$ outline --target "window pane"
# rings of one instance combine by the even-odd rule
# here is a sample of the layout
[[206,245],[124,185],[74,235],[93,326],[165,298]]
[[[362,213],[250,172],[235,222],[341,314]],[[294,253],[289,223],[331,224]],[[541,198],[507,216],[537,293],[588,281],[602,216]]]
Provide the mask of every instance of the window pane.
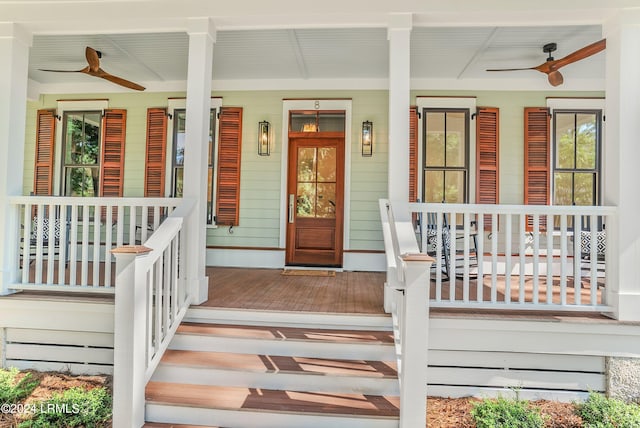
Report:
[[324,147],[318,149],[317,170],[317,182],[336,182],[336,147]]
[[426,138],[425,165],[429,167],[440,167],[445,166],[445,152],[444,148],[445,128],[445,112],[429,112],[425,114]]
[[94,113],[78,112],[76,113],[67,113],[65,124],[66,131],[65,136],[65,164],[84,165],[97,165],[99,161],[100,123],[101,118],[100,113]]
[[318,131],[327,132],[344,132],[345,126],[345,113],[334,113],[320,112],[318,119]]
[[424,202],[431,202],[440,203],[444,201],[444,171],[425,171],[424,188]]
[[178,167],[174,168],[174,197],[182,197],[183,195],[183,174],[184,170],[183,167]]
[[317,210],[316,217],[321,218],[335,218],[336,196],[336,184],[330,183],[318,183],[317,188]]
[[450,203],[465,203],[465,173],[462,171],[446,171],[444,181],[445,179],[445,202]]
[[466,163],[465,154],[465,145],[466,140],[465,131],[465,113],[461,112],[446,112],[446,167],[464,167]]
[[175,111],[174,128],[175,126],[174,139],[174,165],[184,165],[184,156],[185,140],[186,132],[185,134],[186,115],[186,111]]
[[314,217],[316,209],[315,205],[316,201],[316,183],[299,183],[297,190],[297,207],[296,211],[298,217]]
[[213,221],[213,168],[209,166],[208,170],[207,201],[207,223],[212,225]]
[[567,169],[573,169],[575,166],[575,113],[556,113],[555,118],[556,163],[556,168]]
[[308,182],[315,181],[316,177],[316,148],[298,148],[298,182]]
[[98,188],[99,182],[98,178],[99,174],[99,168],[95,167],[67,167],[65,170],[65,196],[88,197],[93,197],[98,196]]
[[576,173],[574,176],[574,199],[575,205],[579,205],[586,206],[595,205],[595,188],[594,184],[595,180],[595,174],[591,173]]
[[577,131],[577,145],[576,168],[581,169],[596,169],[596,138],[597,134],[596,129],[596,114],[576,114]]
[[572,205],[573,200],[572,191],[573,187],[572,180],[572,173],[564,173],[556,172],[554,175],[554,205]]

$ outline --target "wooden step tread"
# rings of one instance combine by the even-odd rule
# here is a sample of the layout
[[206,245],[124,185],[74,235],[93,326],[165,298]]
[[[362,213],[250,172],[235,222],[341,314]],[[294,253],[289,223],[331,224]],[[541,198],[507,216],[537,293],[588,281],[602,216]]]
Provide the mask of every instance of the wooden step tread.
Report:
[[302,413],[309,414],[324,414],[394,418],[399,417],[399,397],[376,396],[356,394],[300,392],[262,389],[258,388],[224,387],[200,385],[191,385],[150,381],[146,386],[146,398],[147,404],[161,404],[216,409],[249,411]]
[[196,351],[167,350],[162,359],[162,364],[207,368],[256,372],[263,373],[292,373],[325,375],[388,378],[397,378],[397,370],[395,362],[332,359],[248,354]]
[[347,330],[337,330],[314,328],[304,328],[261,326],[253,326],[218,324],[206,324],[187,322],[180,325],[176,333],[180,334],[209,335],[218,336],[259,339],[282,340],[299,340],[332,343],[360,343],[383,344],[394,344],[393,331]]

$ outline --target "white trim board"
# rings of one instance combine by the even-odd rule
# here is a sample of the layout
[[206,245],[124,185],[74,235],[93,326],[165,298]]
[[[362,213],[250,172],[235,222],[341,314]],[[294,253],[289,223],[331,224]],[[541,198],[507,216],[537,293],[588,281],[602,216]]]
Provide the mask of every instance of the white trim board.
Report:
[[289,112],[292,110],[345,110],[345,138],[344,147],[345,153],[344,158],[344,205],[343,209],[344,213],[343,224],[343,251],[349,250],[349,239],[350,211],[351,169],[352,119],[352,99],[302,99],[300,100],[283,100],[282,123],[283,123],[281,165],[281,190],[280,213],[280,229],[279,246],[286,249],[287,207],[287,176],[288,154],[288,133],[283,130],[288,129],[289,119]]
[[[206,266],[230,267],[263,268],[281,269],[285,267],[285,249],[228,249],[208,248],[206,255]],[[342,269],[346,271],[363,271],[382,272],[386,271],[386,257],[384,253],[357,252],[353,251],[343,253],[343,265]]]

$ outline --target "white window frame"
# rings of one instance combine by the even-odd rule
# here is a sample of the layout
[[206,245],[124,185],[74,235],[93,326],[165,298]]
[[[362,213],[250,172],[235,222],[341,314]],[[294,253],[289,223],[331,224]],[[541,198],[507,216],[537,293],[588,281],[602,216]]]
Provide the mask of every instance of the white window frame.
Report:
[[[169,98],[167,107],[169,115],[167,122],[167,138],[165,174],[169,179],[165,180],[165,195],[169,195],[173,193],[173,148],[174,124],[175,110],[186,110],[186,98]],[[214,140],[214,154],[215,158],[214,167],[214,171],[212,179],[213,192],[212,196],[213,204],[212,208],[214,213],[216,209],[217,176],[216,172],[218,167],[217,163],[217,159],[219,140],[219,117],[220,109],[223,105],[221,97],[211,97],[210,102],[210,109],[216,109],[215,122],[216,126],[215,131],[213,136]],[[205,225],[209,228],[215,228],[219,227],[214,223]]]
[[417,185],[417,194],[421,199],[423,194],[424,158],[424,153],[423,128],[424,124],[423,117],[423,112],[425,108],[460,109],[469,109],[469,128],[468,132],[469,142],[469,151],[468,156],[469,162],[468,169],[469,173],[468,184],[468,203],[475,203],[476,169],[476,138],[475,125],[477,105],[476,97],[441,97],[419,96],[415,98],[418,111],[418,149],[417,153],[418,159],[418,173],[420,174]]
[[555,128],[554,117],[554,110],[600,110],[602,115],[602,122],[600,125],[600,163],[599,168],[600,181],[599,185],[600,193],[600,204],[605,199],[604,190],[605,189],[604,182],[605,172],[604,170],[606,163],[604,158],[605,154],[605,138],[606,134],[605,129],[605,98],[560,98],[548,97],[546,103],[551,116],[550,123],[550,129],[549,148],[550,152],[549,177],[550,199],[549,203],[553,206],[554,198],[554,182],[553,178],[555,161],[555,144],[553,132]]
[[[63,141],[63,120],[66,112],[83,111],[103,111],[109,109],[109,103],[107,99],[101,99],[97,100],[58,100],[56,114],[59,119],[56,125],[55,145],[54,166],[53,193],[57,195],[62,195],[63,177],[63,156],[64,152]],[[101,136],[100,143],[102,147],[102,136]]]

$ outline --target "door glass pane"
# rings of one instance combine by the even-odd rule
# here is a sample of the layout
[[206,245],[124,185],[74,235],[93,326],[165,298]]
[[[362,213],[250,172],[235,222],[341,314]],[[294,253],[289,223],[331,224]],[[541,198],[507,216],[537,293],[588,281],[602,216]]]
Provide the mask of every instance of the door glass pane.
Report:
[[321,218],[335,218],[336,196],[336,184],[332,183],[318,183],[317,188],[317,210],[316,217]]
[[574,176],[574,199],[575,205],[588,206],[595,205],[595,197],[594,193],[595,189],[594,182],[595,178],[595,174],[591,173],[576,173]]
[[464,167],[466,163],[465,154],[465,145],[466,141],[465,130],[465,113],[461,112],[446,112],[446,167]]
[[315,181],[316,177],[316,148],[298,148],[298,169],[297,167],[298,174],[298,182],[306,182]]
[[576,168],[581,169],[595,169],[596,163],[596,114],[577,114],[576,117],[577,128],[576,153]]
[[445,171],[445,202],[450,203],[464,203],[465,185],[465,173],[462,171]]
[[318,148],[317,171],[317,182],[336,182],[336,147],[322,147]]
[[316,183],[298,183],[297,190],[297,207],[296,211],[298,217],[314,217],[316,210]]
[[444,145],[445,129],[444,120],[445,114],[442,112],[430,112],[426,114],[426,139],[425,162],[425,166],[445,166],[445,155]]
[[444,171],[431,171],[425,171],[425,177],[424,202],[432,202],[439,203],[443,202],[444,198]]
[[564,173],[556,172],[554,175],[554,205],[572,205],[572,173]]
[[556,168],[567,169],[572,169],[575,165],[575,145],[575,117],[574,113],[556,113],[555,118],[555,139],[557,147],[556,158]]

